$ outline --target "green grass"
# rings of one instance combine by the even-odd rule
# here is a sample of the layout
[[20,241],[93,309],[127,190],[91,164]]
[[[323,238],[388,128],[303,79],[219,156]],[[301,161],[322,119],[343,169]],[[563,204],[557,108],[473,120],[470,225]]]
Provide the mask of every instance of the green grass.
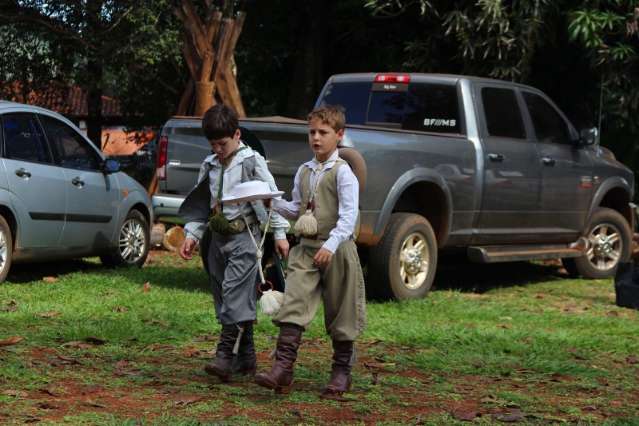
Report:
[[[264,424],[301,423],[456,424],[455,410],[475,410],[477,424],[494,424],[494,416],[516,407],[525,414],[522,423],[537,424],[558,421],[616,425],[639,424],[638,341],[637,312],[616,307],[611,280],[590,281],[565,279],[552,267],[534,264],[465,266],[440,269],[434,290],[426,299],[407,302],[368,303],[368,328],[358,343],[359,360],[354,372],[354,390],[346,396],[347,402],[323,401],[318,396],[330,372],[330,345],[319,313],[305,336],[296,370],[296,386],[289,396],[276,396],[246,380],[224,385],[205,375],[200,368],[212,355],[218,332],[206,278],[197,259],[186,263],[166,253],[156,253],[144,269],[109,270],[93,260],[55,264],[17,266],[0,288],[0,340],[17,335],[24,339],[15,345],[0,347],[0,423],[15,424],[38,420],[46,424]],[[255,330],[261,361],[272,348],[278,329],[262,315]]]

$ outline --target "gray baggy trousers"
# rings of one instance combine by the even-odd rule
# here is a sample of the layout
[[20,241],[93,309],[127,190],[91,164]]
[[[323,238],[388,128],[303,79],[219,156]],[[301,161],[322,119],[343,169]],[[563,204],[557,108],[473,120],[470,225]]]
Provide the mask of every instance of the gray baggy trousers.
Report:
[[[247,321],[254,321],[256,317],[256,281],[258,270],[256,249],[247,231],[227,236],[212,232],[207,258],[208,268],[217,319],[221,324],[226,325]],[[260,230],[256,223],[250,226],[256,241],[260,241]]]

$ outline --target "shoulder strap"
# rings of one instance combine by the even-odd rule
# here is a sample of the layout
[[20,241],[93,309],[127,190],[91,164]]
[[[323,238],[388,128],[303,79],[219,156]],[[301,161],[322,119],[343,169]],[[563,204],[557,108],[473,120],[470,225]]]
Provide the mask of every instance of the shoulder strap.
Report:
[[255,175],[256,163],[255,155],[244,158],[242,164],[242,182],[243,182],[255,179]]

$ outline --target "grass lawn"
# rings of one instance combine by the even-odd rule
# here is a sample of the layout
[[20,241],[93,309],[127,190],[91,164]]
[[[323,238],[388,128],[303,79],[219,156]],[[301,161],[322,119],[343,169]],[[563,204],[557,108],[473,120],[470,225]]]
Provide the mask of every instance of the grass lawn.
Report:
[[[615,307],[612,281],[569,280],[557,266],[526,263],[500,265],[442,264],[433,290],[424,301],[368,303],[368,329],[357,344],[359,358],[354,373],[354,387],[345,402],[319,400],[318,395],[329,376],[331,348],[324,334],[321,313],[305,335],[296,369],[296,379],[292,394],[279,397],[245,379],[226,385],[204,374],[202,367],[212,357],[218,331],[204,273],[198,260],[185,262],[165,252],[153,252],[144,269],[112,270],[104,268],[96,260],[36,265],[17,265],[0,288],[0,424],[38,423],[42,424],[161,425],[230,424],[445,424],[517,422],[527,424],[569,423],[622,425],[639,423],[639,328],[637,311]],[[266,317],[260,316],[256,331],[260,368],[267,368],[277,330]]]

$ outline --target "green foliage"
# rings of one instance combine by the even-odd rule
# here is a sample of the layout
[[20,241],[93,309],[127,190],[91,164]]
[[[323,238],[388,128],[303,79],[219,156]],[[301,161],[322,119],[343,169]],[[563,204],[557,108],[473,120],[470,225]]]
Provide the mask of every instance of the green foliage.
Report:
[[52,2],[40,0],[22,0],[11,2],[0,11],[0,41],[9,46],[21,44],[21,48],[0,50],[0,80],[19,80],[28,87],[40,90],[48,87],[53,79],[68,85],[77,84],[85,88],[96,88],[106,95],[116,96],[122,103],[124,114],[130,116],[127,123],[161,124],[173,111],[184,85],[184,67],[180,51],[179,30],[172,13],[170,0],[144,1],[119,0],[86,2],[70,0]]
[[504,2],[500,0],[463,1],[452,4],[448,2],[430,2],[423,0],[396,1],[392,2],[370,0],[366,4],[374,13],[397,14],[418,10],[428,28],[419,39],[407,43],[406,48],[408,59],[406,63],[413,69],[421,71],[431,71],[434,56],[427,54],[433,51],[433,45],[444,43],[452,54],[447,58],[457,61],[459,73],[484,75],[509,80],[526,81],[530,72],[531,60],[543,38],[542,34],[546,29],[544,24],[549,16],[556,13],[555,3],[548,0],[535,0],[515,2]]

